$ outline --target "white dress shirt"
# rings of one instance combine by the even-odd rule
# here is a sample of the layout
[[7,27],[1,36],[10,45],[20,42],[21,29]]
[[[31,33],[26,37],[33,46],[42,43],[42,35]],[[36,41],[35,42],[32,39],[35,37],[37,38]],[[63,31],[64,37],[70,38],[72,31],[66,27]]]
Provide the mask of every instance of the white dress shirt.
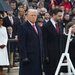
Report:
[[55,26],[56,22],[51,18],[50,20],[55,28],[56,28],[56,24]]

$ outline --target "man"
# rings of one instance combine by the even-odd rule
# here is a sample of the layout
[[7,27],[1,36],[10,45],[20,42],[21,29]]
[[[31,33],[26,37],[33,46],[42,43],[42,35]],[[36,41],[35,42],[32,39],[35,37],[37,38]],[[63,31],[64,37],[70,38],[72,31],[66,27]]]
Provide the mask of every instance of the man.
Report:
[[61,19],[61,23],[63,27],[64,28],[65,28],[69,21],[70,22],[71,21],[70,14],[69,13],[65,13],[62,20]]
[[7,27],[6,28],[10,26],[13,28],[13,32],[16,36],[17,35],[18,23],[16,19],[17,18],[13,16],[13,11],[7,11],[7,16],[3,19],[4,23],[3,21],[3,26]]
[[75,0],[70,0],[69,2],[72,8],[75,6]]
[[36,9],[30,9],[28,10],[27,19],[28,19],[24,24],[19,27],[18,33],[19,47],[20,61],[20,66],[19,75],[42,75],[41,58],[42,60],[42,49],[43,51],[42,46],[42,35],[40,27],[35,23],[37,18],[37,14],[38,14]]
[[13,10],[13,15],[16,16],[17,16],[18,12],[17,8],[17,4],[16,1],[12,1],[11,0],[10,5]]
[[47,1],[46,3],[45,0],[41,0],[37,3],[41,2],[43,5],[47,10],[48,11],[49,10],[48,5]]
[[37,9],[38,8],[37,5],[37,0],[32,0],[32,6],[31,4],[30,8]]
[[56,69],[59,61],[61,50],[59,49],[62,49],[62,44],[61,46],[62,42],[61,44],[62,38],[62,32],[61,34],[62,30],[62,27],[60,26],[59,27],[56,25],[59,25],[58,22],[60,22],[62,15],[62,11],[58,9],[54,9],[51,15],[52,15],[51,19],[47,22],[49,23],[45,23],[47,24],[43,25],[42,30],[43,34],[44,48],[45,55],[44,62],[44,69],[45,75],[54,75]]
[[48,22],[50,18],[50,14],[47,12],[46,11],[44,18],[44,23],[43,21],[44,24]]

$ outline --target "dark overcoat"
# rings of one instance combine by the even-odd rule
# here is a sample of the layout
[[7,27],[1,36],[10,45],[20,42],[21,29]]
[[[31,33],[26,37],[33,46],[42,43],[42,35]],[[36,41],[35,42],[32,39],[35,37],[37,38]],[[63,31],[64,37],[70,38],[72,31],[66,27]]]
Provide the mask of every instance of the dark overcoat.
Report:
[[50,60],[46,62],[45,60],[44,63],[44,72],[50,75],[54,75],[56,69],[59,61],[60,56],[62,52],[62,42],[61,44],[62,40],[62,28],[63,27],[59,26],[60,30],[59,35],[57,32],[55,28],[52,24],[50,20],[49,22],[44,25],[43,24],[42,30],[43,36],[44,46],[44,50],[45,56],[44,60],[48,57],[49,59]]
[[[43,45],[42,40],[42,33],[40,28],[36,23],[37,31],[38,29],[38,33],[37,35],[35,31],[32,27],[31,25],[28,21],[26,22],[22,25],[20,27],[18,31],[18,37],[19,43],[19,47],[20,61],[20,66],[19,75],[42,75],[42,67],[41,63],[42,57],[42,48],[43,50],[42,45]],[[27,64],[24,64],[22,60],[26,58],[27,58],[31,61]]]
[[16,36],[17,34],[18,26],[18,22],[16,18],[17,17],[12,17],[13,21],[13,23],[12,25],[7,15],[3,20],[3,26],[7,27],[6,28],[11,26],[13,28],[13,32]]

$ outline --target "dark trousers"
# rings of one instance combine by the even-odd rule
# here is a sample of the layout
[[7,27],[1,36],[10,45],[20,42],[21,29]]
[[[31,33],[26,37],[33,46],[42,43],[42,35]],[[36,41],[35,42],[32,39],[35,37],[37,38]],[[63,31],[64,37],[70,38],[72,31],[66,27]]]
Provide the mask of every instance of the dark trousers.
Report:
[[44,75],[52,75],[50,74],[44,73],[46,74]]

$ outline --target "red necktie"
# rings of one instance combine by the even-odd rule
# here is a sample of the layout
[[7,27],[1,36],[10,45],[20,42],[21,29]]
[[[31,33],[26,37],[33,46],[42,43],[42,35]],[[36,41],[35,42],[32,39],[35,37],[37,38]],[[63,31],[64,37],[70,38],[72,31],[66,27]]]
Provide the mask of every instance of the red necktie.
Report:
[[13,24],[12,19],[10,16],[10,20],[11,24]]
[[57,33],[59,33],[59,28],[57,23],[56,26]]
[[35,25],[32,25],[33,28],[37,34],[38,34],[38,33],[37,29]]

